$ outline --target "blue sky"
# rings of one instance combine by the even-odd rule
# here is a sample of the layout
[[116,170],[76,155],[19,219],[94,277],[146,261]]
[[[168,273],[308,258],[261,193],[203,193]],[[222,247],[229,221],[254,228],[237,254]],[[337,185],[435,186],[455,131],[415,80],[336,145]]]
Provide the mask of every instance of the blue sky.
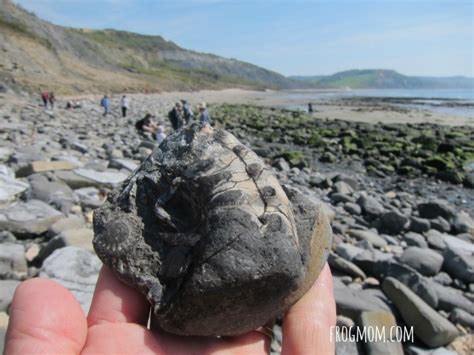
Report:
[[85,28],[113,28],[148,34],[158,34],[185,48],[212,53],[253,63],[286,75],[306,75],[329,74],[342,70],[358,68],[379,68],[394,69],[404,74],[441,76],[458,75],[474,76],[474,2],[467,0],[374,0],[368,1],[348,0],[133,0],[14,0],[43,18],[61,25]]

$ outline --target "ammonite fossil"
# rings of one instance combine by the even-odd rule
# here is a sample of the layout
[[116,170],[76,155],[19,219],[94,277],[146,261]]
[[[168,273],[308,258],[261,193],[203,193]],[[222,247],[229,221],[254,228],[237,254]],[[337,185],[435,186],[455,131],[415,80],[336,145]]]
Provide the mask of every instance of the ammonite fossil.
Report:
[[301,297],[312,285],[325,263],[331,243],[331,229],[320,207],[311,202],[295,190],[282,187],[269,168],[248,148],[226,131],[193,125],[170,135],[128,179],[110,195],[106,203],[96,211],[94,218],[94,247],[101,260],[112,269],[122,281],[142,292],[152,305],[154,321],[161,329],[175,334],[208,336],[215,335],[237,335],[257,328],[284,311]]

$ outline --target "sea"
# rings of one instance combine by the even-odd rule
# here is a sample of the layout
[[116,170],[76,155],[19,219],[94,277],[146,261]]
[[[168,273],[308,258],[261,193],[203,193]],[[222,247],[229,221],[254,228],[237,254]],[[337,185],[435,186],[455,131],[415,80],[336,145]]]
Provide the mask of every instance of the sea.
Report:
[[323,100],[351,97],[368,97],[391,98],[399,98],[408,99],[406,103],[400,104],[401,106],[436,112],[441,112],[455,116],[470,117],[474,119],[474,88],[469,89],[362,89],[330,90],[293,90],[284,92],[285,98],[296,104],[291,108],[298,109],[306,109],[307,106],[300,103]]

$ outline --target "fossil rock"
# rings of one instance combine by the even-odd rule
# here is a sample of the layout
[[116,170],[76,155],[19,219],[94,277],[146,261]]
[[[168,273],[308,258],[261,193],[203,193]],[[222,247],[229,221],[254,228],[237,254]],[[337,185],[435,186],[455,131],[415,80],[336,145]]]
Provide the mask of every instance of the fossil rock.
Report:
[[236,335],[259,327],[293,304],[310,288],[324,265],[330,248],[332,233],[327,219],[321,209],[295,190],[282,187],[272,173],[254,153],[226,131],[195,125],[170,135],[128,179],[111,195],[106,203],[94,214],[94,248],[104,263],[113,269],[121,280],[145,294],[153,307],[154,321],[160,328],[172,333],[184,335]]

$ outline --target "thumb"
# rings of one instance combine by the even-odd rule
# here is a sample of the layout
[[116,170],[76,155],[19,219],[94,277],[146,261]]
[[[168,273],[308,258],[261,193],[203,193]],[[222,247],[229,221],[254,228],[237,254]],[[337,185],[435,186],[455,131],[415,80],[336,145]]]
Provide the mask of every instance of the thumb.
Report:
[[59,354],[79,354],[83,347],[87,336],[87,323],[83,312],[78,302],[68,290],[51,280],[36,278],[24,282],[17,288],[11,306],[9,326],[7,330],[5,346],[5,354],[36,354],[40,353]]

